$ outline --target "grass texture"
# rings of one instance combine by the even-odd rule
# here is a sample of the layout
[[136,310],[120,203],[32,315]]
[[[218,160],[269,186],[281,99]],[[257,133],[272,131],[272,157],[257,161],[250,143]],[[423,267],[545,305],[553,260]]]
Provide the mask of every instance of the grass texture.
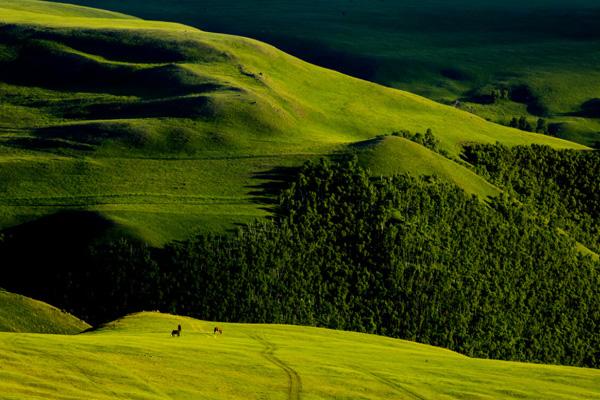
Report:
[[[542,135],[527,133],[490,123],[474,115],[413,94],[371,83],[311,65],[258,41],[235,36],[209,33],[179,24],[136,19],[92,9],[30,0],[0,0],[0,171],[0,230],[64,210],[91,211],[156,245],[188,237],[198,231],[223,231],[268,214],[269,185],[286,179],[285,173],[307,160],[342,151],[357,142],[402,129],[421,131],[431,127],[445,150],[456,157],[465,142],[520,144],[540,143],[559,148],[586,148],[574,143]],[[392,157],[388,160],[371,160],[375,165],[398,164],[402,159],[403,169],[448,177],[467,190],[484,197],[496,191],[473,174],[459,168],[455,170],[439,157],[429,165],[426,150],[410,145],[394,146],[394,151],[376,151],[376,157]]]
[[[600,13],[600,6],[596,0],[533,0],[525,1],[459,0],[455,1],[425,0],[378,1],[354,0],[307,1],[265,0],[257,6],[255,1],[247,0],[68,0],[68,2],[115,10],[146,18],[176,21],[207,30],[241,35],[260,39],[311,62],[372,81],[416,93],[446,103],[460,99],[465,109],[504,124],[512,117],[543,112],[552,123],[560,124],[557,135],[586,144],[600,142],[597,109],[595,118],[576,118],[586,107],[586,103],[600,96],[600,30],[597,23]],[[528,97],[488,104],[473,100],[499,87],[527,87]]]
[[88,324],[54,307],[40,301],[34,300],[30,298],[4,291],[0,288],[0,332],[8,332],[58,334],[74,334],[79,333],[91,327]]
[[[313,328],[272,325],[220,324],[163,314],[146,312],[129,316],[91,332],[74,336],[0,333],[0,399],[34,399],[41,398],[70,399],[83,397],[91,399],[175,399],[182,398],[241,399],[466,399],[540,399],[600,399],[600,374],[598,370],[473,359],[440,348],[370,335]],[[171,337],[170,333],[180,323],[182,327],[181,337]],[[223,335],[213,335],[213,326],[222,327]]]

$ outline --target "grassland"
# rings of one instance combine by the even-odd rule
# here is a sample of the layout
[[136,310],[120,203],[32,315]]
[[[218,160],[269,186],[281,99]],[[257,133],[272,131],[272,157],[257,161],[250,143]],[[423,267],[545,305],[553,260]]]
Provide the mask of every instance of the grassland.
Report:
[[[324,399],[328,398],[349,399],[490,399],[494,398],[515,399],[600,399],[600,374],[598,370],[473,359],[439,348],[376,336],[313,328],[272,325],[219,324],[224,334],[216,337],[211,333],[215,323],[156,313],[141,313],[126,317],[92,332],[73,336],[0,333],[0,399],[71,398],[108,399],[122,398],[133,399],[197,398],[226,399]],[[182,337],[170,337],[170,331],[178,325],[182,325]]]
[[88,324],[54,307],[42,302],[26,297],[8,292],[0,289],[0,331],[5,332],[35,333],[56,334],[74,334],[79,333],[91,327]]
[[[235,36],[209,33],[179,24],[141,20],[90,9],[29,0],[0,0],[0,190],[0,230],[15,226],[64,210],[91,211],[155,245],[188,237],[198,230],[225,230],[268,213],[269,186],[286,177],[280,173],[305,161],[344,150],[350,145],[401,129],[420,131],[431,128],[445,150],[457,157],[464,142],[520,144],[538,143],[560,148],[585,148],[570,142],[499,126],[471,114],[415,95],[370,83],[309,64],[260,42]],[[449,177],[467,190],[484,197],[495,191],[460,168],[455,171],[437,158],[437,162],[427,166],[426,172]],[[412,165],[404,169],[415,171],[424,166],[426,150],[413,146],[402,146],[404,160]],[[382,152],[381,157],[397,157],[389,152]]]
[[[558,135],[589,144],[600,141],[600,129],[572,116],[580,112],[585,102],[598,97],[600,89],[600,31],[597,25],[600,8],[594,0],[562,1],[487,1],[465,0],[447,2],[436,0],[369,1],[365,0],[346,1],[340,0],[314,2],[275,0],[262,1],[258,7],[254,1],[136,0],[69,0],[69,2],[116,10],[147,18],[177,21],[203,29],[253,37],[273,44],[308,61],[376,82],[420,94],[442,102],[452,102],[461,98],[465,108],[499,122],[505,122],[506,103],[480,104],[473,99],[495,87],[527,86],[532,96],[528,102],[544,108],[553,123],[562,124]],[[529,115],[526,105],[510,101],[511,116]]]
[[390,136],[357,144],[360,156],[359,160],[364,167],[369,169],[374,176],[389,176],[397,174],[407,173],[416,176],[428,176],[435,175],[454,183],[468,193],[485,197],[499,195],[501,191],[466,167],[457,163],[414,142],[400,137]]

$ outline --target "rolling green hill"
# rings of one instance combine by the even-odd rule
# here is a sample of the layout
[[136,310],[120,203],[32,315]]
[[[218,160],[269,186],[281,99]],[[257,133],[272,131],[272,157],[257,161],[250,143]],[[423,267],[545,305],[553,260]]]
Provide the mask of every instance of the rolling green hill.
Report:
[[[473,359],[439,348],[376,336],[321,329],[275,325],[222,324],[223,334],[219,336],[212,335],[214,323],[157,313],[142,313],[129,316],[93,332],[71,336],[0,333],[1,364],[0,371],[0,399],[26,399],[43,398],[66,399],[85,397],[91,399],[154,399],[177,398],[248,399],[260,398],[299,399],[351,398],[356,399],[487,399],[492,398],[515,399],[600,399],[600,374],[598,370]],[[170,332],[179,324],[183,327],[181,337],[171,337]]]
[[[585,148],[570,142],[499,126],[468,113],[407,93],[350,77],[309,64],[255,40],[205,32],[183,25],[126,18],[122,15],[31,0],[0,0],[0,224],[0,228],[9,228],[64,210],[89,211],[154,244],[187,237],[200,230],[223,230],[268,214],[265,199],[269,183],[286,178],[280,173],[311,158],[342,151],[352,144],[400,129],[416,131],[431,128],[439,139],[441,148],[457,157],[464,142],[519,144],[540,143],[559,148]],[[437,162],[427,166],[427,173],[440,173],[483,197],[494,191],[480,179],[460,168],[447,168],[447,162],[436,157]],[[405,161],[412,163],[428,152],[415,146],[403,146]],[[421,169],[416,163],[407,169]]]
[[[407,90],[444,102],[453,102],[460,98],[464,108],[490,119],[506,123],[514,116],[544,114],[555,124],[556,134],[588,144],[600,141],[600,124],[595,105],[596,118],[581,118],[592,100],[600,97],[600,30],[597,24],[600,8],[595,0],[559,1],[498,1],[462,0],[457,1],[425,0],[379,1],[375,3],[367,0],[299,1],[272,0],[262,1],[258,7],[254,1],[178,0],[67,0],[69,2],[116,10],[147,18],[177,21],[208,30],[243,35],[263,40],[311,62],[386,85]],[[513,101],[502,100],[489,104],[489,95],[494,88],[515,88]]]
[[406,173],[417,176],[422,175],[436,175],[456,184],[468,193],[487,196],[497,196],[501,191],[466,167],[430,150],[423,146],[404,138],[390,136],[358,144],[360,151],[360,160],[362,165],[370,170],[373,175],[380,176],[389,176],[397,174]]
[[4,7],[25,14],[30,14],[30,17],[35,18],[39,18],[39,14],[45,14],[57,17],[78,17],[101,18],[109,18],[132,19],[133,17],[123,14],[100,9],[84,7],[77,7],[69,5],[57,4],[50,4],[42,2],[33,3],[29,2],[25,2],[18,0],[4,0],[3,3]]
[[4,332],[37,333],[70,334],[80,333],[91,326],[82,321],[45,303],[5,291],[0,289],[0,331]]

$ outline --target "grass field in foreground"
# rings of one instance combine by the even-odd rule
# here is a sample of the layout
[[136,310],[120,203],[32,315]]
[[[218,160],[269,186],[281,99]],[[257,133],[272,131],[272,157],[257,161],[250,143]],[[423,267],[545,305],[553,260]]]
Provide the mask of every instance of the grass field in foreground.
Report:
[[4,291],[0,288],[0,331],[9,332],[45,333],[66,334],[72,334],[79,333],[91,327],[89,325],[73,316],[45,303],[23,296]]
[[[410,342],[369,335],[313,328],[274,325],[218,324],[223,330],[222,337],[211,334],[215,323],[156,313],[141,313],[127,317],[93,332],[72,336],[0,333],[0,399],[71,399],[84,397],[88,399],[301,399],[555,399],[600,399],[600,370],[473,359],[442,349]],[[182,324],[182,337],[170,337],[170,331]]]
[[[475,115],[425,99],[413,94],[381,86],[308,64],[261,42],[240,37],[204,32],[184,25],[135,19],[85,8],[31,0],[0,0],[0,231],[64,210],[93,212],[156,246],[172,240],[186,238],[199,230],[221,231],[266,215],[265,187],[305,161],[344,150],[349,145],[399,130],[421,131],[431,128],[445,150],[456,157],[465,142],[520,144],[545,144],[558,148],[586,148],[574,143],[542,135],[527,133],[490,123]],[[436,173],[485,198],[490,192],[478,176],[448,167],[444,160],[425,166],[428,152],[416,146],[402,146],[402,156],[411,174]],[[377,152],[376,157],[396,157],[397,152]]]

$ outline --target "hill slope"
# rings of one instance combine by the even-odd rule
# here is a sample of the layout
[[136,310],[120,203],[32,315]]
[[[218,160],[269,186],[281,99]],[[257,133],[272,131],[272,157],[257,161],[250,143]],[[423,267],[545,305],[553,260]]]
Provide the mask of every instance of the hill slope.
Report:
[[25,14],[33,13],[37,15],[29,15],[33,18],[39,18],[40,14],[51,15],[57,17],[78,17],[103,18],[136,19],[134,17],[119,13],[95,8],[91,8],[79,6],[80,7],[60,4],[49,4],[45,2],[40,2],[34,3],[18,0],[4,0],[3,3],[4,12],[8,12],[7,8]]
[[[274,398],[287,399],[365,398],[374,399],[404,398],[409,399],[520,398],[591,399],[600,398],[600,374],[597,370],[473,359],[442,349],[409,342],[368,335],[313,328],[267,325],[222,324],[223,336],[212,335],[214,323],[155,313],[141,313],[124,318],[97,331],[75,336],[20,335],[0,333],[0,346],[3,362],[0,371],[0,392],[3,398],[69,398],[112,399],[116,397],[135,399],[192,398],[232,399]],[[183,325],[181,338],[170,337],[170,331],[179,324]]]
[[219,230],[265,215],[263,186],[274,179],[273,172],[301,164],[304,160],[342,150],[349,144],[400,129],[417,130],[432,129],[439,138],[441,147],[456,156],[465,142],[520,144],[538,143],[560,148],[584,148],[576,144],[541,135],[526,133],[492,124],[471,114],[404,92],[387,88],[310,65],[262,43],[238,37],[203,32],[183,25],[123,18],[86,9],[26,0],[0,0],[0,154],[2,191],[0,195],[0,229],[15,225],[63,210],[88,210],[117,223],[155,244],[189,236],[198,229]]
[[416,176],[423,175],[435,175],[454,183],[470,194],[489,196],[495,196],[501,193],[501,190],[491,184],[466,167],[457,163],[418,144],[405,138],[390,136],[358,144],[361,164],[376,176],[389,176],[397,174],[406,173]]
[[72,334],[79,333],[91,326],[69,314],[63,312],[54,307],[42,302],[19,295],[7,292],[0,289],[0,331],[6,332]]
[[[557,135],[590,144],[600,141],[600,125],[597,102],[600,85],[600,75],[597,67],[600,62],[600,30],[597,23],[600,7],[595,0],[559,1],[530,0],[526,2],[514,0],[502,1],[459,0],[451,2],[436,0],[379,1],[376,5],[367,0],[296,1],[264,0],[258,8],[252,0],[217,1],[171,0],[69,0],[69,2],[111,9],[146,18],[157,18],[180,22],[208,30],[243,35],[263,40],[311,62],[380,83],[416,93],[444,102],[453,102],[459,98],[466,109],[493,120],[508,123],[511,118],[528,115],[534,124],[537,117],[532,114],[544,115],[552,122]],[[514,88],[510,99],[492,101],[490,95],[495,88]]]
[[[287,326],[223,324],[224,335],[215,337],[211,334],[214,324],[191,319],[152,313],[142,313],[125,318],[94,332],[73,337],[57,336],[0,334],[0,347],[4,356],[0,388],[4,398],[28,398],[49,397],[58,399],[78,397],[85,393],[87,398],[100,399],[124,396],[131,398],[156,399],[176,397],[229,399],[236,398],[332,398],[337,397],[378,399],[391,398],[449,399],[458,398],[546,398],[567,399],[600,397],[599,386],[600,374],[595,370],[472,359],[438,348],[368,335]],[[179,323],[183,326],[182,337],[170,338],[169,331]]]

